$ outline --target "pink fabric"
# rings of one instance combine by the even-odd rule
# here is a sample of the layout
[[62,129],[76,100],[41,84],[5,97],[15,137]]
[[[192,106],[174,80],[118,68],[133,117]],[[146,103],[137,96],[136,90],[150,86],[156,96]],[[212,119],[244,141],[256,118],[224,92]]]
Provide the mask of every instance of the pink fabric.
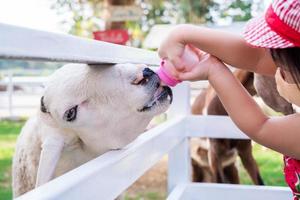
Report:
[[[294,44],[294,46],[300,47],[300,32],[297,31],[288,25],[277,16],[272,6],[270,6],[266,13],[265,19],[270,28],[279,35],[286,40]],[[300,19],[300,3],[298,3],[299,4],[298,13]],[[300,23],[295,21],[293,24],[295,24]],[[288,20],[291,21],[293,20]]]
[[299,24],[300,16],[300,0],[274,0],[272,4],[266,13],[265,17],[258,17],[251,20],[247,23],[246,28],[244,32],[244,37],[247,42],[251,45],[256,47],[273,48],[286,48],[291,47],[300,46],[299,33],[300,35],[300,22]]
[[293,200],[300,200],[300,161],[292,158],[288,156],[284,156],[284,171],[285,179],[288,185],[291,189],[293,193]]

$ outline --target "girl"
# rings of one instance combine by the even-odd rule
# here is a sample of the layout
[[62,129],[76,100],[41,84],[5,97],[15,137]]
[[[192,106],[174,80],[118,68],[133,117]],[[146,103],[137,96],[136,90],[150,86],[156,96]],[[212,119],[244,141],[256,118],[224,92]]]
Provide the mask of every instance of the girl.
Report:
[[[274,118],[270,118],[264,114],[255,102],[236,79],[223,62],[235,67],[267,75],[275,76],[277,88],[281,96],[291,103],[300,106],[300,0],[274,0],[263,17],[257,18],[250,21],[247,25],[243,37],[225,32],[198,27],[190,25],[179,25],[174,29],[160,47],[159,52],[160,57],[169,60],[174,66],[170,72],[176,79],[194,81],[208,79],[210,83],[214,88],[230,116],[237,126],[252,139],[257,142],[274,150],[284,154],[285,169],[284,169],[286,181],[293,191],[294,196],[294,200],[300,200],[300,114],[295,114],[287,116]],[[197,50],[200,62],[196,66],[192,68],[183,65],[180,58],[183,52],[184,47],[188,44],[204,51]]]

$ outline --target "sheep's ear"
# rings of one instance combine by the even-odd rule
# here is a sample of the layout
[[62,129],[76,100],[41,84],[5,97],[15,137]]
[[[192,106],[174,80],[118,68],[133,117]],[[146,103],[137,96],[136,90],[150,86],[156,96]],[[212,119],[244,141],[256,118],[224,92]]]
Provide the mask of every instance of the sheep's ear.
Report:
[[46,113],[50,113],[47,109],[44,102],[44,96],[42,96],[40,102],[40,108],[41,112]]
[[40,111],[42,112],[39,112],[39,115],[43,122],[50,126],[55,126],[55,123],[50,112],[46,106],[44,100],[44,96],[42,96],[40,102]]
[[39,161],[36,183],[35,187],[37,187],[48,182],[49,181],[53,179],[56,167],[61,156],[62,151],[64,146],[64,139],[59,132],[51,127],[46,127],[48,128],[43,130],[49,133],[47,133],[47,139],[46,137],[42,143],[42,148]]

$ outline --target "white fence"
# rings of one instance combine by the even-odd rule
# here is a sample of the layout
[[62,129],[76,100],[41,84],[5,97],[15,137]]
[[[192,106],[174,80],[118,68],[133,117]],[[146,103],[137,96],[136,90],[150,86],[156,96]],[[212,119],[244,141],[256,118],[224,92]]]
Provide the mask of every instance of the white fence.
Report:
[[0,118],[11,119],[22,117],[29,117],[35,114],[37,109],[40,102],[40,97],[43,91],[43,84],[47,79],[47,77],[38,77],[32,76],[34,77],[28,76],[24,77],[14,76],[12,70],[8,73],[4,74],[4,78],[0,80],[0,85],[4,90],[0,91]]
[[[168,153],[168,200],[180,199],[215,200],[220,199],[237,200],[270,199],[274,200],[291,199],[291,194],[289,189],[281,187],[255,186],[200,183],[190,183],[191,172],[189,150],[189,137],[231,138],[247,138],[244,134],[240,132],[228,117],[214,116],[190,116],[190,107],[189,86],[184,82],[174,89],[174,102],[169,111],[169,120],[161,125],[146,132],[122,150],[109,152],[81,166],[18,198],[22,200],[53,199],[96,199],[107,200],[114,199],[164,156]],[[72,36],[55,34],[4,25],[0,25],[0,58],[23,59],[32,59],[52,61],[78,62],[91,63],[125,62],[144,63],[156,67],[159,61],[156,53],[143,50],[83,39]]]

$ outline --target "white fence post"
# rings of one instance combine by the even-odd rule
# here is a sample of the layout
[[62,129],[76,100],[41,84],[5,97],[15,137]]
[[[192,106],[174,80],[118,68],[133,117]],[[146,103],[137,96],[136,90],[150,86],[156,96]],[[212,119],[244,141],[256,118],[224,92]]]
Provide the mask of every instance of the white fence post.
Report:
[[177,85],[173,90],[173,101],[171,106],[168,112],[168,117],[172,117],[176,116],[181,115],[185,116],[190,114],[191,113],[190,104],[190,87],[188,83],[187,82],[183,82],[183,83]]
[[9,71],[8,78],[8,82],[9,80],[7,87],[8,100],[9,116],[11,119],[13,116],[13,99],[12,101],[14,88],[13,81],[13,75],[12,71]]
[[[174,149],[169,152],[168,157],[168,194],[172,191],[176,185],[182,183],[186,183],[190,181],[191,173],[191,166],[189,144],[189,138],[185,137],[181,143],[177,145]],[[173,99],[174,101],[169,111],[168,115],[171,117],[177,115],[190,115],[190,87],[188,83],[182,83],[175,87],[173,91],[174,95]],[[182,134],[186,134],[184,131]]]

